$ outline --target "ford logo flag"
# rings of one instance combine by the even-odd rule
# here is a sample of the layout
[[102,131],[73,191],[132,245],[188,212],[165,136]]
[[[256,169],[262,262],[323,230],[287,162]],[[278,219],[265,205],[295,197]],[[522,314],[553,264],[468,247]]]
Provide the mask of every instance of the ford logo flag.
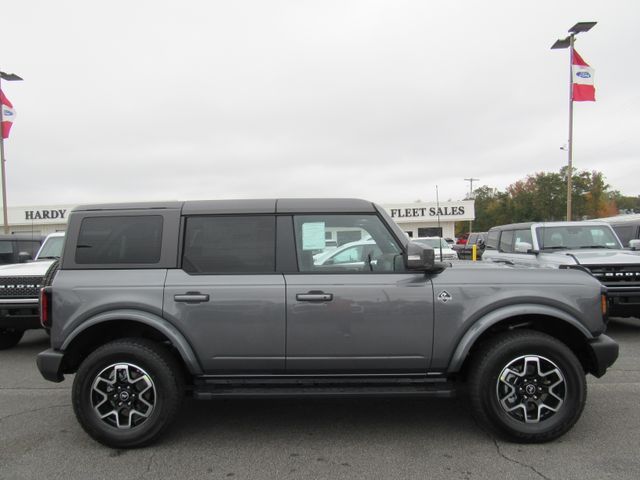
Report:
[[589,72],[583,71],[579,71],[581,72],[577,72],[576,74],[578,77],[586,79],[587,78],[591,78],[591,74]]

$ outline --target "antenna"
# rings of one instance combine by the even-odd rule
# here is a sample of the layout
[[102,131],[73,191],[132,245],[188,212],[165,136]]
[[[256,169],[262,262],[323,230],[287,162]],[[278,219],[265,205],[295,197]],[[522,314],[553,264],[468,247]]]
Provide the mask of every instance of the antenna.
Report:
[[439,198],[438,187],[437,185],[435,186],[436,190],[436,194],[437,214],[437,218],[438,228],[440,232],[439,241],[440,261],[442,262],[443,260],[442,249],[442,230],[440,220],[440,209]]

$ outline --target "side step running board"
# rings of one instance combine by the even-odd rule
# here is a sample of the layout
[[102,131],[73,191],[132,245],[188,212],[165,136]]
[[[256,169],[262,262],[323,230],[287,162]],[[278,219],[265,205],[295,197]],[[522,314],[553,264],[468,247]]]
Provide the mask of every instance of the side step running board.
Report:
[[232,398],[254,398],[327,397],[433,397],[448,398],[456,395],[455,384],[442,382],[433,384],[429,383],[414,385],[342,385],[328,386],[302,385],[298,386],[284,385],[237,386],[221,385],[196,385],[193,391],[194,398],[199,399]]

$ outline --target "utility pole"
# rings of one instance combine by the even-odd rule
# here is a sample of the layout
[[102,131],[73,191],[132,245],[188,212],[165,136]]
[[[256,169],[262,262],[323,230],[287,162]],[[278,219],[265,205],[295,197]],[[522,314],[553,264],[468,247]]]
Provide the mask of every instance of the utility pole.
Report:
[[[464,180],[469,182],[469,194],[468,198],[469,200],[473,199],[473,185],[474,181],[478,181],[481,179],[473,178],[465,178]],[[473,232],[472,231],[472,220],[469,220],[469,233]]]

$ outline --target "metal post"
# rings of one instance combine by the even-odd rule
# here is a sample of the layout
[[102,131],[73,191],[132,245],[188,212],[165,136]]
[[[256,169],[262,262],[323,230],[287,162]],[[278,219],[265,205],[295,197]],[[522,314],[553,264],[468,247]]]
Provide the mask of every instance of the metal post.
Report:
[[570,42],[569,53],[570,51],[569,66],[570,79],[569,86],[569,120],[568,153],[567,189],[567,209],[566,220],[571,222],[572,218],[572,164],[573,142],[573,72],[572,74],[573,58],[574,42],[575,34],[570,34]]
[[[6,184],[5,161],[4,148],[4,140],[3,136],[0,131],[0,156],[2,191],[4,233],[9,234],[7,201]],[[3,120],[3,106],[0,106],[0,126]],[[1,90],[1,76],[0,78],[0,92]]]

